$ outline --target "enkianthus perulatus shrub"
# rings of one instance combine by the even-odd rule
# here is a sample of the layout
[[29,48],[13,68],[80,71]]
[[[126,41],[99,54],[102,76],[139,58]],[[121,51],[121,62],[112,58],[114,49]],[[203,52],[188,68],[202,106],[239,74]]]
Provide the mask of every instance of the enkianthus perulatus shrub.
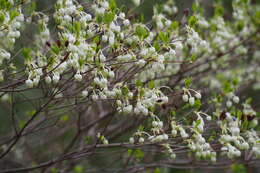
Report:
[[[227,167],[235,163],[255,164],[260,157],[259,118],[259,104],[253,99],[260,87],[260,6],[248,0],[232,0],[231,12],[224,8],[221,1],[214,1],[213,12],[209,15],[199,0],[194,1],[190,10],[186,9],[182,10],[177,7],[177,1],[169,0],[159,4],[154,4],[152,17],[139,14],[146,1],[135,0],[121,6],[114,0],[96,0],[92,1],[64,0],[50,1],[46,9],[39,8],[34,0],[0,0],[0,69],[1,114],[6,120],[6,132],[1,137],[1,148],[0,159],[4,159],[12,153],[17,158],[26,160],[23,168],[11,168],[5,170],[13,172],[25,169],[44,169],[51,172],[83,170],[99,170],[98,163],[92,163],[94,157],[103,157],[95,162],[105,163],[118,159],[115,169],[123,171],[135,172],[157,167],[174,167],[179,168],[202,167]],[[112,169],[107,164],[103,170]]]

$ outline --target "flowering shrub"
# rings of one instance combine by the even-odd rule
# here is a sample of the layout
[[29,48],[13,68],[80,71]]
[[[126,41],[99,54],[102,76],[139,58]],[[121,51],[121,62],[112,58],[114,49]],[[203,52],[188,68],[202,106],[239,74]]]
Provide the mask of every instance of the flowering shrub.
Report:
[[[185,10],[180,21],[176,19],[176,15],[182,13],[172,0],[154,7],[152,19],[147,23],[131,14],[134,12],[118,6],[115,1],[98,0],[91,2],[85,2],[69,0],[57,0],[56,4],[47,11],[36,11],[35,2],[23,0],[0,0],[0,62],[1,66],[0,81],[1,103],[5,111],[1,116],[8,117],[9,131],[1,137],[1,147],[0,160],[13,153],[18,158],[25,160],[25,167],[5,169],[0,172],[15,172],[38,169],[49,172],[64,172],[90,170],[109,171],[111,159],[118,162],[114,169],[125,172],[136,172],[157,167],[172,167],[181,168],[204,167],[221,168],[228,167],[233,163],[255,164],[260,157],[260,140],[258,134],[258,115],[253,106],[254,100],[246,97],[246,89],[259,86],[260,74],[259,68],[260,58],[259,46],[260,6],[250,4],[249,0],[232,0],[232,19],[226,19],[223,7],[219,1],[215,3],[213,16],[206,18],[198,0],[193,3],[191,12]],[[93,158],[105,161],[102,169],[94,162]],[[30,42],[20,38],[29,30]],[[139,6],[142,1],[134,0],[132,5]]]

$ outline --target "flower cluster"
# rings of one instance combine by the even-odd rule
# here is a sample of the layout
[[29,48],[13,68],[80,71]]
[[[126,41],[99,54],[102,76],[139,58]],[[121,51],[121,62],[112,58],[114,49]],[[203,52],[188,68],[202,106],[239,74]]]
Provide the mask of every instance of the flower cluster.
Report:
[[[0,43],[6,45],[6,48],[8,47],[12,48],[17,38],[18,39],[21,35],[20,30],[22,26],[25,19],[20,6],[16,6],[15,8],[10,8],[13,6],[15,6],[14,2],[11,0],[7,0],[0,9]],[[3,60],[10,60],[11,56],[11,54],[7,49],[0,48],[0,64],[2,64]]]

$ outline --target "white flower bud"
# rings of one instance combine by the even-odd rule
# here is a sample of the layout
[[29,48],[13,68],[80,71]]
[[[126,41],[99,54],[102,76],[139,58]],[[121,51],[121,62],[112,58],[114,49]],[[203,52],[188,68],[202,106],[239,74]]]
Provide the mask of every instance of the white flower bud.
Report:
[[106,1],[103,1],[101,4],[102,7],[106,9],[108,9],[109,5],[110,4]]
[[93,17],[89,14],[85,14],[87,15],[85,17],[86,21],[90,21],[92,18]]
[[240,131],[241,130],[237,127],[231,127],[230,132],[231,130],[232,135],[237,136],[239,135]]
[[182,98],[184,102],[188,102],[189,100],[189,96],[186,94],[185,93],[182,97]]
[[82,75],[78,73],[76,73],[74,77],[77,81],[81,81],[82,79]]
[[168,103],[168,98],[169,97],[165,96],[161,98],[163,103]]
[[134,144],[135,141],[133,137],[130,137],[129,139],[129,143],[132,144]]
[[206,118],[209,122],[210,120],[211,122],[212,118],[211,116],[207,116]]
[[149,113],[147,108],[143,107],[142,107],[141,111],[144,115],[148,115],[148,113]]
[[141,66],[145,65],[146,61],[142,59],[139,60],[135,63],[140,66]]
[[140,0],[132,0],[134,4],[134,5],[139,6],[140,4]]
[[133,93],[131,92],[129,92],[128,95],[129,98],[132,98],[133,97]]
[[240,157],[241,156],[241,152],[239,150],[235,150],[234,153],[234,154],[236,157]]
[[133,109],[133,106],[131,105],[129,105],[123,108],[123,112],[129,114],[127,113],[131,113]]
[[100,61],[103,62],[107,59],[106,58],[102,53],[99,57]]
[[174,130],[174,128],[171,132],[171,134],[175,137],[177,134],[177,130]]
[[130,25],[130,21],[127,19],[126,18],[123,22],[123,23],[125,26],[129,26]]
[[230,113],[228,112],[224,115],[226,115],[226,119],[229,121],[232,121],[232,117]]
[[93,94],[92,97],[93,100],[96,101],[100,98],[99,97],[97,94]]
[[141,113],[140,112],[140,109],[137,107],[134,108],[134,113],[137,114]]
[[162,22],[160,21],[159,20],[156,24],[158,28],[159,29],[163,29],[164,26]]
[[153,127],[157,127],[158,126],[158,122],[157,121],[153,121],[152,124]]
[[175,50],[171,49],[170,49],[169,53],[171,54],[169,55],[175,56],[176,54]]
[[197,127],[200,132],[203,132],[204,128],[202,124],[199,124]]
[[183,48],[183,46],[181,42],[177,42],[176,44],[175,42],[175,46],[177,50],[182,50]]
[[189,103],[190,105],[194,105],[195,101],[194,97],[190,97],[189,99]]
[[110,78],[114,78],[115,74],[113,71],[109,71],[108,74],[108,75]]
[[195,96],[197,99],[201,99],[201,94],[200,93],[196,93]]
[[239,103],[239,97],[238,96],[234,96],[233,99],[233,100],[235,103]]
[[181,132],[180,134],[182,138],[187,138],[188,136],[189,135],[185,132]]
[[82,92],[82,96],[85,97],[89,96],[88,95],[88,91],[87,90],[83,90]]
[[45,80],[47,84],[51,83],[52,80],[50,76],[46,76],[45,79]]
[[109,37],[109,43],[110,45],[114,45],[115,41],[115,38],[113,37]]
[[10,59],[11,55],[9,52],[5,52],[4,57],[4,58],[9,59]]
[[176,158],[176,154],[174,153],[173,152],[170,156],[170,158],[175,159]]
[[68,35],[68,40],[70,43],[74,43],[76,40],[76,38],[71,34]]
[[249,148],[249,144],[247,142],[243,142],[242,144],[242,148],[246,150],[250,149]]
[[58,83],[60,79],[60,76],[58,74],[54,74],[53,77],[53,81],[54,83]]
[[108,144],[109,143],[107,139],[104,139],[103,142],[103,144]]
[[158,127],[161,128],[163,127],[163,122],[161,121],[158,122]]
[[32,88],[34,85],[32,80],[31,79],[27,79],[25,82],[25,84],[28,86],[26,87]]
[[226,103],[227,108],[228,107],[231,107],[232,105],[232,103],[229,99]]
[[139,138],[139,143],[143,143],[144,142],[144,138],[142,137]]
[[167,134],[163,134],[163,138],[164,140],[168,140],[168,135]]
[[119,15],[119,17],[123,19],[124,17],[125,19],[125,13],[121,12]]
[[103,42],[107,42],[108,38],[108,36],[106,35],[102,35],[101,39],[102,39]]
[[116,102],[117,106],[120,106],[118,107],[122,106],[122,104],[121,100],[117,100]]
[[169,20],[168,19],[165,23],[167,27],[168,26],[169,27],[170,26],[172,22]]
[[250,126],[254,128],[255,127],[258,125],[258,121],[259,120],[255,119],[254,120],[250,122]]

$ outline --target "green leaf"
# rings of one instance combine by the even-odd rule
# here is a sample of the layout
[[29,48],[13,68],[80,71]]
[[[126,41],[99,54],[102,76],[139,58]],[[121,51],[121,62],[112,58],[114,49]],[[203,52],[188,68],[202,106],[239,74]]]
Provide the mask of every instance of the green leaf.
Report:
[[81,29],[81,25],[80,22],[75,22],[74,25],[74,31],[76,32],[77,36],[78,37],[80,33]]
[[148,30],[144,27],[139,25],[138,27],[137,25],[135,32],[138,37],[142,39],[146,38],[150,35],[149,34]]
[[153,47],[155,48],[157,52],[160,51],[161,47],[158,41],[154,41]]
[[12,21],[15,17],[19,16],[19,12],[15,10],[14,10],[10,12],[10,21]]
[[242,31],[242,30],[244,27],[245,26],[243,21],[240,21],[238,22],[236,28],[237,26],[238,31]]
[[257,11],[253,17],[253,21],[256,26],[260,26],[260,11]]
[[137,87],[142,87],[143,85],[142,81],[138,79],[138,81],[137,79],[135,83]]
[[109,6],[112,11],[115,12],[117,8],[117,4],[115,0],[109,0]]
[[143,131],[144,130],[144,126],[140,125],[138,128],[138,131]]
[[86,136],[85,139],[85,143],[87,144],[91,144],[93,140],[91,136]]
[[132,155],[133,151],[132,149],[128,149],[128,154],[129,156]]
[[228,81],[224,82],[223,86],[224,84],[223,89],[226,94],[227,93],[233,91],[233,89],[229,81]]
[[83,171],[83,166],[81,165],[76,165],[73,170],[73,172],[78,173],[82,173]]
[[194,107],[198,109],[200,108],[202,104],[201,105],[201,101],[197,99],[196,101],[195,99]]
[[141,88],[139,95],[140,93],[140,97],[143,97],[145,93],[145,89],[143,88]]
[[36,112],[36,110],[30,110],[32,111],[28,111],[27,114],[29,116],[33,116]]
[[[85,63],[85,59],[80,58],[78,61],[78,62],[81,68]],[[97,63],[96,65],[98,65]]]
[[246,173],[247,171],[244,165],[242,164],[233,164],[231,167],[233,173]]
[[151,89],[155,88],[155,84],[153,80],[148,82],[148,87]]
[[238,110],[236,114],[239,121],[240,120],[241,120],[243,114],[242,111]]
[[188,22],[189,26],[194,27],[197,23],[198,19],[194,16],[190,16]]
[[69,116],[68,115],[64,115],[60,117],[60,120],[63,122],[67,122],[69,120]]
[[192,5],[192,10],[195,12],[199,10],[199,7],[197,2],[194,2]]
[[98,35],[93,38],[93,42],[98,43],[100,42],[100,36]]
[[141,14],[140,15],[140,22],[143,23],[144,23],[145,19],[145,15],[143,13]]
[[23,48],[22,53],[22,54],[26,61],[31,61],[32,57],[31,56],[31,49],[29,48]]
[[176,116],[176,111],[173,110],[170,112],[171,116]]
[[232,84],[235,86],[237,86],[239,82],[239,79],[236,77],[232,79]]
[[143,150],[142,152],[140,149],[137,149],[135,152],[135,157],[139,159],[142,159],[144,156]]
[[[49,68],[53,67],[51,66],[54,65],[55,61],[55,57],[53,56],[49,57],[48,60]],[[50,68],[49,70],[51,70]]]
[[103,16],[101,15],[97,15],[96,18],[97,23],[102,23],[103,19]]
[[4,13],[0,13],[0,24],[2,24],[4,22],[5,18],[5,17]]
[[190,86],[192,82],[192,78],[190,77],[188,78],[186,78],[184,82],[185,82],[185,86],[186,88],[190,88]]
[[160,40],[164,42],[164,43],[168,43],[170,41],[169,34],[168,32],[159,32],[158,36]]
[[222,5],[216,5],[215,9],[214,14],[216,17],[221,16],[223,16],[224,12],[224,9]]
[[148,106],[148,110],[151,112],[154,112],[155,111],[155,107],[154,106],[150,106],[149,108]]
[[123,86],[121,90],[122,90],[122,92],[123,96],[127,96],[129,92],[129,90],[127,86]]
[[60,50],[61,49],[57,46],[59,45],[54,45],[51,47],[52,53],[53,51],[56,55],[59,54]]
[[197,128],[201,123],[202,122],[201,119],[197,119],[199,120],[196,120],[195,127]]
[[12,7],[12,5],[9,1],[3,0],[1,1],[0,2],[0,9],[6,9],[7,11],[11,9]]
[[170,27],[171,27],[172,30],[177,30],[179,28],[179,24],[178,21],[173,21]]
[[158,168],[157,167],[154,171],[154,173],[161,173],[160,169]]
[[115,14],[111,12],[107,12],[109,13],[105,13],[103,20],[104,23],[109,24],[114,20]]
[[157,9],[158,14],[163,13],[164,9],[163,4],[159,4],[159,3],[155,5],[156,11]]
[[32,14],[36,9],[37,5],[36,7],[36,2],[31,2],[27,9],[28,14]]
[[51,173],[58,173],[58,172],[57,168],[51,168],[50,172],[51,170]]

